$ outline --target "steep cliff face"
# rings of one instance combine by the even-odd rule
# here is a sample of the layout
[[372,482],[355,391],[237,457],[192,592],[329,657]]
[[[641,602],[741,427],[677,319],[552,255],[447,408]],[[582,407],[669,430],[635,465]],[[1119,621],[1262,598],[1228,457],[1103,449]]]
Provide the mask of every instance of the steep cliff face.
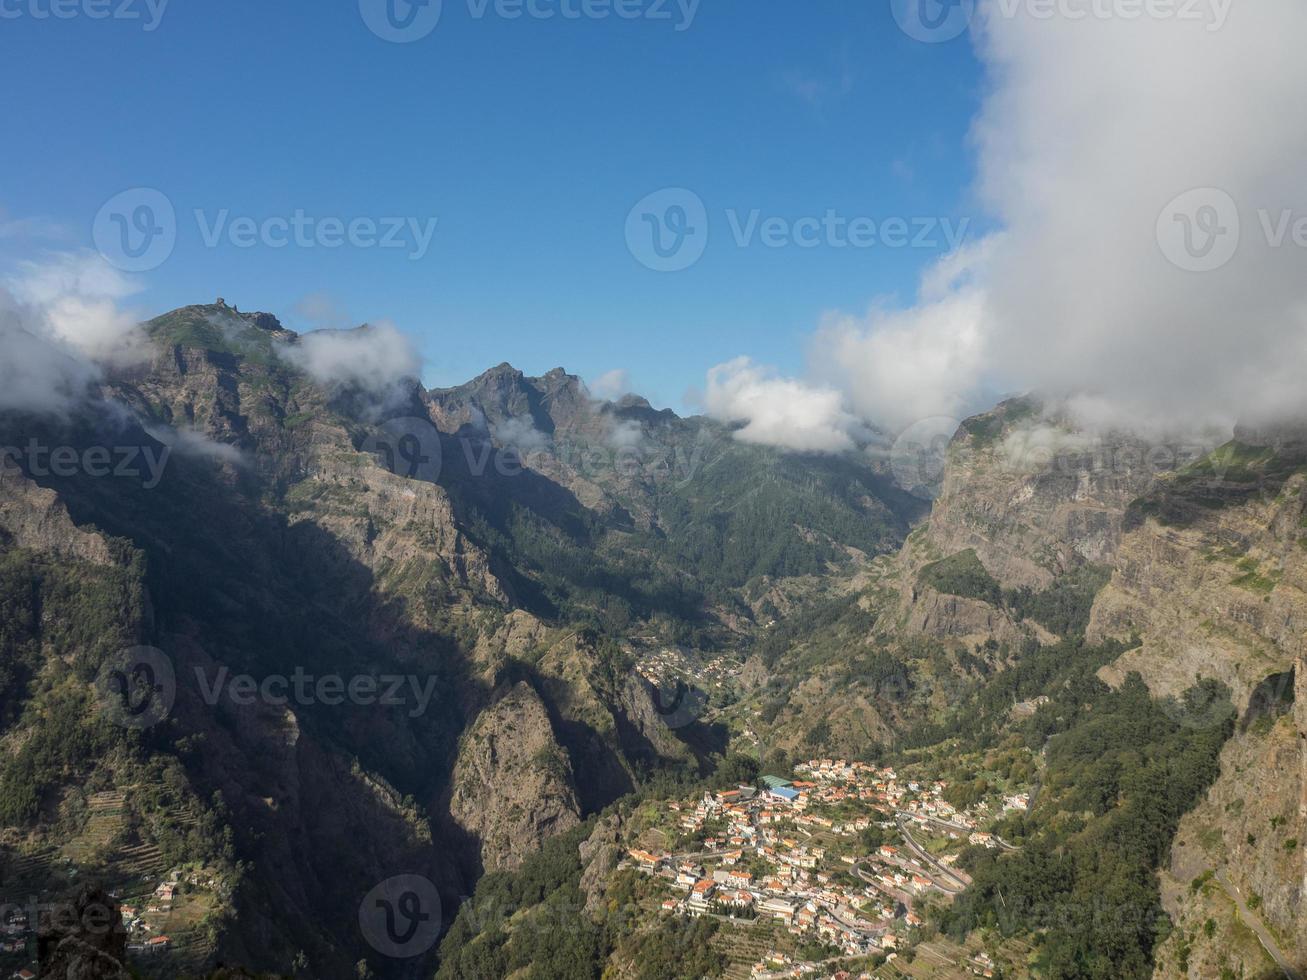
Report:
[[[927,524],[909,536],[885,580],[897,589],[897,609],[891,618],[896,633],[973,646],[991,640],[1013,648],[1029,638],[1044,644],[1054,641],[1060,625],[1022,606],[1020,598],[1044,595],[1043,607],[1066,608],[1068,599],[1053,594],[1082,586],[1089,571],[1110,568],[1120,549],[1129,505],[1156,485],[1161,474],[1200,455],[1198,446],[1180,442],[1152,442],[1124,433],[1089,433],[1032,399],[1014,399],[963,423],[946,450],[943,477]],[[964,574],[928,574],[932,565],[941,570],[965,562],[979,563]]]
[[1243,721],[1221,757],[1221,774],[1204,801],[1182,821],[1164,879],[1164,902],[1178,929],[1159,957],[1158,977],[1202,977],[1242,968],[1247,975],[1265,975],[1307,963],[1307,869],[1300,843],[1307,839],[1307,710],[1303,683],[1307,645],[1307,458],[1299,440],[1271,440],[1244,431],[1241,436],[1264,444],[1235,440],[1195,467],[1167,478],[1132,507],[1112,580],[1095,605],[1090,631],[1097,636],[1137,635],[1141,643],[1100,673],[1111,682],[1132,670],[1140,672],[1156,693],[1174,693],[1198,676],[1215,677],[1230,687]]
[[77,527],[70,518],[67,509],[55,491],[41,487],[15,467],[7,468],[0,459],[0,531],[8,535],[13,546],[37,552],[104,565],[111,563],[109,544],[102,535]]
[[514,868],[547,837],[562,832],[581,823],[570,760],[556,738],[543,702],[525,682],[516,684],[479,715],[463,738],[454,772],[449,810],[455,822],[479,840],[481,861],[487,871]]
[[973,548],[986,568],[1005,587],[1046,588],[1059,575],[1083,563],[1110,563],[1120,541],[1122,519],[1128,504],[1147,490],[1160,474],[1198,455],[1195,448],[1173,443],[1153,443],[1126,434],[1090,435],[1032,400],[1018,399],[1004,403],[990,413],[965,421],[949,447],[943,483],[933,507],[928,532],[929,545],[943,557]]
[[1307,646],[1307,508],[1307,470],[1294,459],[1278,459],[1269,448],[1233,444],[1214,454],[1203,467],[1168,479],[1137,504],[1118,553],[1112,580],[1096,602],[1090,626],[1090,638],[1138,636],[1142,643],[1123,657],[1105,676],[1114,678],[1137,669],[1156,692],[1174,693],[1191,683],[1195,673],[1215,677],[1231,687],[1238,705],[1245,706],[1257,685],[1272,674],[1289,670]]
[[[1232,737],[1221,756],[1221,775],[1201,804],[1182,819],[1163,878],[1163,905],[1174,920],[1177,932],[1158,955],[1157,978],[1219,976],[1224,969],[1243,970],[1246,976],[1266,976],[1279,971],[1279,962],[1298,967],[1307,962],[1307,894],[1301,845],[1307,836],[1303,807],[1307,770],[1307,716],[1297,698],[1292,706],[1280,703]],[[1282,689],[1276,692],[1280,699],[1293,693]]]
[[[1149,445],[1127,437],[1092,438],[1039,414],[1028,402],[1014,402],[964,424],[951,446],[943,485],[927,526],[909,538],[886,581],[899,584],[898,631],[972,643],[986,635],[1008,643],[1020,636],[1009,610],[983,598],[944,594],[921,581],[923,568],[974,551],[986,580],[966,585],[992,597],[1012,588],[1046,589],[1086,563],[1110,570],[1110,577],[1094,598],[1086,630],[1086,642],[1125,641],[1131,648],[1098,674],[1113,686],[1138,671],[1156,697],[1177,696],[1200,678],[1215,678],[1229,687],[1241,719],[1222,753],[1220,774],[1201,803],[1182,819],[1162,879],[1163,903],[1176,929],[1157,954],[1157,977],[1271,976],[1307,964],[1307,867],[1301,842],[1307,841],[1307,712],[1304,655],[1307,651],[1307,458],[1300,429],[1261,434],[1241,429],[1234,442],[1200,453],[1197,446]],[[1218,724],[1200,713],[1186,717],[1185,725]]]
[[[519,694],[492,707],[470,742],[496,731],[494,758],[466,754],[459,775],[509,793],[499,804],[450,813],[451,780],[463,727],[483,709],[499,668],[532,651],[547,630],[533,615],[509,612],[516,598],[498,573],[509,548],[492,557],[485,522],[469,517],[469,497],[540,499],[541,485],[482,478],[476,487],[407,476],[386,457],[397,436],[380,421],[396,416],[420,422],[427,408],[400,389],[378,400],[315,384],[278,352],[296,339],[269,317],[216,306],[186,308],[145,326],[157,349],[153,364],[113,374],[104,391],[130,411],[60,420],[0,419],[0,444],[108,446],[170,454],[157,482],[96,477],[83,467],[65,479],[6,465],[0,486],[0,571],[16,599],[38,598],[18,671],[0,673],[5,690],[0,781],[33,826],[0,838],[0,869],[31,868],[31,889],[41,893],[54,866],[11,851],[10,846],[60,846],[87,821],[84,812],[56,813],[87,782],[127,796],[167,771],[171,795],[142,794],[138,810],[171,834],[176,811],[203,824],[187,838],[229,849],[211,932],[185,963],[200,970],[213,955],[283,971],[302,950],[319,977],[347,976],[361,957],[386,976],[422,972],[423,957],[399,964],[379,957],[359,932],[359,902],[387,875],[416,874],[433,881],[451,911],[474,884],[484,846],[489,866],[517,862],[555,830],[573,826],[586,801],[605,802],[631,786],[619,740],[587,727],[604,705],[566,691],[578,671],[543,668],[540,677],[558,676],[552,704]],[[176,678],[175,697],[165,721],[109,764],[100,743],[48,723],[84,720],[96,739],[106,737],[84,703],[102,659],[138,642],[160,647]],[[403,700],[396,705],[305,697],[234,699],[225,684],[291,676],[401,679]],[[91,604],[74,590],[98,582],[84,564],[137,583],[133,619],[107,588],[105,621],[62,623],[68,612],[26,581],[45,582],[84,619]],[[34,757],[52,769],[33,785],[26,757],[52,739],[62,748]],[[82,872],[118,875],[114,848],[97,845],[109,864],[89,863]],[[573,784],[571,757],[588,764],[580,798]],[[519,617],[528,625],[501,645],[492,638]],[[44,686],[73,701],[51,714]],[[126,843],[148,849],[160,842],[144,831]],[[507,732],[520,707],[523,745]],[[40,613],[52,618],[53,640],[42,635]],[[26,684],[39,673],[60,684]],[[432,426],[421,437],[447,439]]]

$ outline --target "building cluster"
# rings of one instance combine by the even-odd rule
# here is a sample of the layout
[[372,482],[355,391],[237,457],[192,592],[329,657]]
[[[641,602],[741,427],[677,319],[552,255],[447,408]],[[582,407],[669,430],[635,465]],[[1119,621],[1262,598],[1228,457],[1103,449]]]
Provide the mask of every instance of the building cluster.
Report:
[[642,656],[635,670],[657,688],[679,680],[691,684],[706,692],[722,691],[728,688],[732,679],[741,671],[742,665],[739,661],[723,655],[704,661],[692,658],[677,648],[664,648]]
[[[166,952],[174,947],[171,938],[161,932],[151,918],[165,917],[171,914],[174,900],[183,881],[192,886],[213,886],[213,880],[193,872],[184,879],[180,870],[173,870],[143,899],[145,907],[124,904],[121,908],[124,925],[128,931],[128,953],[156,954]],[[143,878],[148,881],[152,876],[147,875]]]
[[[894,769],[843,760],[816,759],[796,765],[794,781],[766,775],[757,787],[746,786],[704,794],[699,800],[666,802],[666,817],[685,842],[673,853],[635,848],[628,852],[628,864],[665,881],[678,894],[662,902],[663,911],[679,914],[774,920],[805,940],[821,940],[849,957],[896,950],[922,921],[913,907],[929,894],[954,895],[965,886],[965,876],[949,867],[952,858],[936,860],[913,842],[908,829],[916,823],[958,839],[976,831],[976,817],[951,807],[942,797],[947,785],[937,780],[900,779]],[[875,827],[880,838],[904,837],[903,843],[866,847],[863,832]],[[781,964],[777,976],[802,975],[803,964]]]

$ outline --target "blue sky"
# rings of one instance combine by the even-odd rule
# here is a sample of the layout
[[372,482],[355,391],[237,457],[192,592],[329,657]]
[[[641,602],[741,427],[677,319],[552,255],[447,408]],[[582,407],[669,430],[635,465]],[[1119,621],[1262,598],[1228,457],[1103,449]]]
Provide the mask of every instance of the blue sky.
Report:
[[[453,384],[505,359],[534,374],[560,364],[586,377],[626,368],[639,391],[679,408],[710,366],[745,353],[790,373],[801,369],[805,339],[828,309],[861,313],[876,296],[912,301],[918,273],[941,249],[736,246],[726,214],[785,217],[974,217],[968,129],[980,100],[982,76],[966,38],[924,45],[900,33],[886,3],[702,0],[688,26],[674,4],[668,20],[502,18],[493,8],[476,18],[465,0],[448,0],[431,35],[409,44],[386,43],[366,28],[356,0],[320,4],[172,0],[152,32],[139,20],[37,19],[50,0],[6,0],[23,15],[0,21],[6,138],[0,145],[0,223],[39,218],[57,227],[0,237],[0,260],[7,265],[48,248],[92,247],[92,222],[106,201],[127,188],[152,187],[166,194],[178,213],[176,248],[130,301],[146,315],[221,295],[244,309],[266,309],[301,330],[313,325],[294,311],[307,295],[326,294],[349,322],[386,318],[420,340],[429,384]],[[206,246],[194,210],[206,220],[286,216],[439,219],[430,249],[418,262],[396,249]],[[702,259],[681,272],[655,273],[634,259],[623,234],[628,213],[640,198],[663,187],[688,187],[707,207],[709,238]]]

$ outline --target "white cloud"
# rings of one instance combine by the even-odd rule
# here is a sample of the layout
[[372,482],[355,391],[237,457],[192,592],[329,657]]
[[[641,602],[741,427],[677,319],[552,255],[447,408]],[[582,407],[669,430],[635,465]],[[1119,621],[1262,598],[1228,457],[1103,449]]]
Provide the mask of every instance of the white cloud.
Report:
[[199,456],[234,465],[245,466],[249,462],[239,448],[212,439],[199,430],[191,428],[175,428],[165,425],[148,423],[143,426],[151,436],[177,453],[183,455]]
[[[1126,15],[1126,5],[1105,6],[1109,17],[1042,16],[1042,5],[981,0],[974,43],[990,77],[975,127],[979,198],[1000,231],[975,248],[945,259],[926,272],[916,304],[898,310],[879,305],[863,316],[827,314],[810,346],[808,382],[844,393],[844,406],[862,418],[893,429],[933,415],[961,415],[985,405],[995,392],[1035,391],[1068,407],[1082,423],[1147,432],[1180,432],[1307,416],[1307,248],[1269,245],[1265,225],[1278,226],[1284,209],[1307,218],[1301,161],[1307,157],[1307,63],[1299,49],[1307,31],[1307,6],[1299,0],[1261,0],[1224,10],[1204,4],[1209,21]],[[1171,263],[1157,237],[1170,203],[1187,190],[1218,187],[1238,205],[1242,239],[1231,261],[1213,272],[1188,272]],[[809,401],[800,398],[791,410],[770,399],[752,431],[778,433],[777,445],[788,445],[787,429],[811,418]]]
[[145,345],[135,316],[119,308],[119,301],[135,292],[137,287],[91,252],[52,253],[40,261],[24,261],[0,286],[0,409],[65,413],[99,381],[101,366],[133,363],[145,355]]
[[589,391],[594,398],[605,401],[614,401],[631,392],[632,388],[630,376],[627,370],[618,368],[606,372],[587,385]]
[[631,450],[640,448],[644,435],[642,427],[636,420],[615,420],[608,435],[608,445],[615,450]]
[[1030,474],[1048,471],[1051,461],[1059,457],[1089,452],[1099,447],[1103,442],[1098,436],[1053,425],[1040,421],[1033,421],[1027,425],[1018,425],[1008,432],[998,447],[998,455],[1007,469],[1017,473]]
[[418,378],[421,362],[413,343],[390,322],[382,321],[351,330],[323,330],[306,333],[293,342],[280,347],[281,356],[303,370],[321,384],[355,385],[373,394],[385,393],[404,380]]
[[43,261],[22,261],[6,284],[18,303],[27,307],[31,316],[41,321],[45,333],[89,359],[106,364],[122,364],[138,361],[144,354],[144,340],[136,315],[120,309],[118,303],[141,288],[94,253],[82,251],[73,253],[51,253]]
[[745,356],[709,369],[703,401],[707,414],[722,421],[745,424],[734,435],[742,441],[808,452],[838,452],[854,448],[855,438],[864,428],[857,418],[846,410],[842,394],[834,388],[814,386],[797,380],[780,377],[773,369],[757,365]]
[[345,308],[335,296],[325,292],[315,292],[305,296],[295,305],[294,312],[316,328],[321,329],[345,329],[353,322]]
[[492,427],[494,437],[502,446],[516,450],[520,456],[547,449],[550,444],[550,437],[536,428],[531,418],[523,416],[508,419]]
[[[1074,397],[1082,411],[1136,427],[1164,423],[1195,424],[1307,412],[1307,280],[1301,248],[1268,248],[1255,214],[1303,202],[1301,162],[1307,154],[1307,109],[1297,95],[1307,89],[1307,61],[1301,57],[1300,40],[1307,35],[1307,7],[1296,0],[1261,0],[1232,9],[1225,24],[1157,18],[1035,19],[1023,4],[1009,17],[990,4],[977,43],[995,84],[977,124],[981,192],[1007,230],[990,263],[986,328],[991,370],[1017,384]],[[1232,263],[1220,270],[1201,274],[1182,271],[1167,260],[1157,242],[1156,223],[1171,199],[1194,187],[1221,187],[1240,204],[1244,239]]]
[[942,260],[924,275],[919,305],[904,311],[875,306],[863,317],[827,313],[809,348],[811,375],[846,392],[849,405],[861,417],[894,431],[933,416],[963,417],[979,406],[975,395],[981,384],[986,351],[985,299],[972,278],[989,253],[987,247],[972,247]]

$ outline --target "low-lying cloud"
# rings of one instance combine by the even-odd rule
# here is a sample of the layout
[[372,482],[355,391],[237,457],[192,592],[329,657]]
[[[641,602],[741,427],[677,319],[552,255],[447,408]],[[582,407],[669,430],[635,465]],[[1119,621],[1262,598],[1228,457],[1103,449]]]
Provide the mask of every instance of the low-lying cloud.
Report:
[[317,382],[326,385],[356,386],[372,394],[384,394],[402,382],[419,377],[421,360],[412,341],[392,324],[383,321],[350,330],[320,330],[304,334],[295,341],[280,347],[282,357],[301,369]]
[[502,446],[513,449],[520,455],[542,451],[548,448],[551,443],[550,436],[536,428],[532,419],[528,416],[505,419],[493,427],[493,436]]
[[120,366],[141,360],[147,351],[135,316],[119,307],[122,300],[137,291],[136,285],[91,252],[53,253],[38,261],[24,261],[0,286],[0,409],[62,414],[69,411],[95,388],[104,366]]
[[[972,39],[989,75],[987,92],[974,125],[979,198],[1001,231],[928,272],[916,302],[900,309],[877,303],[867,315],[827,314],[810,344],[806,379],[755,378],[731,362],[709,372],[723,391],[708,410],[746,423],[742,436],[794,448],[800,432],[814,433],[809,449],[843,446],[848,413],[894,431],[928,416],[959,416],[992,403],[995,392],[1034,391],[1065,405],[1081,424],[1145,431],[1189,431],[1307,417],[1307,253],[1288,231],[1307,215],[1301,160],[1307,158],[1307,63],[1299,49],[1307,31],[1307,6],[1296,0],[1260,0],[1228,9],[1221,24],[1182,18],[1044,16],[1039,5],[979,0]],[[1229,250],[1229,259],[1204,271],[1190,271],[1212,248]]]
[[858,418],[846,410],[844,396],[836,389],[812,385],[779,376],[774,369],[756,364],[747,357],[741,357],[710,369],[702,399],[705,410],[711,417],[741,425],[734,435],[740,441],[808,452],[838,452],[855,448],[857,436],[865,427]]
[[605,372],[596,378],[587,385],[588,390],[594,398],[605,401],[614,401],[633,391],[630,375],[627,370],[619,368]]

